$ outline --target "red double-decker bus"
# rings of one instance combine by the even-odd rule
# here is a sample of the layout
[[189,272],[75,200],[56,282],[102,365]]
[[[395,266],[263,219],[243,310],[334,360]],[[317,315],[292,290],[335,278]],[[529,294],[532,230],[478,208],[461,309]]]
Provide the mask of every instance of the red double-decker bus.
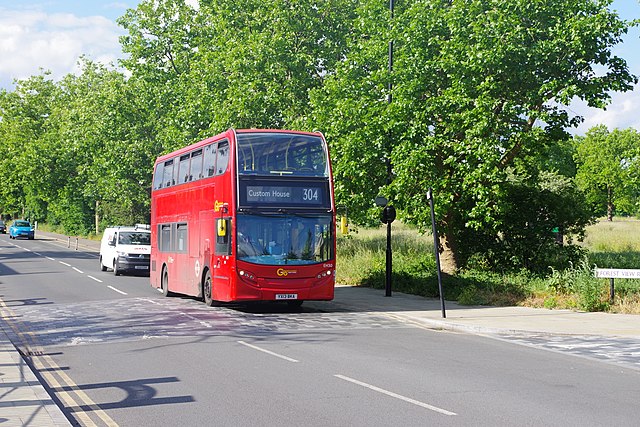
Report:
[[210,306],[220,302],[243,301],[285,301],[297,307],[305,300],[333,300],[335,280],[336,216],[330,160],[326,141],[320,133],[276,130],[230,130],[158,158],[155,163],[151,201],[151,251],[150,284],[167,295],[174,293],[200,297]]

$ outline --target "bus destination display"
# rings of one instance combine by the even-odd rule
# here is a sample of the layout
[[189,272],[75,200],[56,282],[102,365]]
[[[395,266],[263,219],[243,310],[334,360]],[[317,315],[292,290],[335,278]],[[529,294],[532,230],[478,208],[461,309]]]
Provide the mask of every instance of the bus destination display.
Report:
[[326,189],[321,185],[315,183],[302,186],[262,185],[247,185],[245,188],[244,200],[247,204],[254,205],[261,204],[283,206],[311,206],[318,207],[327,204],[326,195]]

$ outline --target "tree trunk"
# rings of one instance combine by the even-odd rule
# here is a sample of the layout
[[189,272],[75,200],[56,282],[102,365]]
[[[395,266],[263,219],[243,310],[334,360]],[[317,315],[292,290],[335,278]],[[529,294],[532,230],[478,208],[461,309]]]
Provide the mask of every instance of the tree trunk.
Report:
[[98,235],[100,230],[99,229],[100,216],[99,215],[99,208],[100,202],[97,200],[96,199],[95,206],[95,231],[96,235]]
[[439,243],[442,249],[440,257],[441,269],[442,273],[450,275],[456,274],[459,267],[459,263],[457,250],[457,246],[455,239],[451,238],[450,233],[446,233],[439,238]]
[[613,220],[614,211],[613,194],[613,190],[611,186],[607,186],[607,218],[608,222]]

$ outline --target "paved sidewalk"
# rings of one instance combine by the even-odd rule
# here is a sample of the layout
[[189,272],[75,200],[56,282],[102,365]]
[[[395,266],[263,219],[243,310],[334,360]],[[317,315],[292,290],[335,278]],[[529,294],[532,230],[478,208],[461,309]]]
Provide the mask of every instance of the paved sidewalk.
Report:
[[[577,312],[566,310],[553,310],[518,307],[508,307],[462,306],[448,300],[445,305],[446,318],[442,317],[440,301],[396,292],[390,297],[384,297],[384,290],[346,286],[337,286],[334,301],[323,303],[328,309],[364,312],[378,312],[408,322],[431,328],[481,334],[516,334],[587,335],[597,337],[620,337],[640,339],[640,315]],[[35,426],[42,427],[71,425],[52,400],[9,339],[5,330],[6,322],[0,320],[0,424],[4,426]],[[100,242],[36,231],[36,239],[48,240],[72,250],[81,250],[98,253]]]
[[592,313],[567,310],[553,310],[537,308],[519,307],[464,306],[450,301],[445,301],[445,310],[446,318],[443,318],[439,299],[429,299],[397,292],[393,292],[391,297],[385,297],[385,290],[355,287],[338,286],[333,304],[343,309],[373,312],[383,312],[404,320],[425,325],[432,328],[462,332],[491,334],[502,333],[509,334],[530,333],[565,335],[585,335],[615,337],[640,338],[640,315],[616,314],[598,312]]

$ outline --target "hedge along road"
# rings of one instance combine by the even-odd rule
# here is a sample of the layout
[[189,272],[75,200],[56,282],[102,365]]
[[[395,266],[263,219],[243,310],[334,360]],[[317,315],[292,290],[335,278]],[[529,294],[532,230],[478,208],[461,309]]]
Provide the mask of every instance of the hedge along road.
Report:
[[[62,247],[43,240],[11,242],[0,236],[0,267],[4,320],[28,339],[13,341],[24,353],[47,356],[46,363],[34,364],[66,412],[81,425],[183,425],[256,423],[262,425],[332,425],[500,425],[529,424],[635,425],[637,412],[635,400],[639,371],[473,335],[432,330],[401,320],[397,315],[351,307],[340,301],[340,287],[335,302],[313,303],[294,313],[279,305],[208,307],[193,298],[164,298],[149,286],[147,277],[116,276],[98,269],[96,255]],[[57,375],[58,384],[43,374]]]

